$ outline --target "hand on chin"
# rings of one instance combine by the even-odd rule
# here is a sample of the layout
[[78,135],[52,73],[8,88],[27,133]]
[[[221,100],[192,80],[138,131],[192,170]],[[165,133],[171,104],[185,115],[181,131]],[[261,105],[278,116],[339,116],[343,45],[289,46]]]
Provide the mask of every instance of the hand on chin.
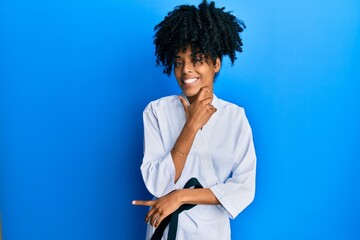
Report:
[[206,88],[208,89],[206,94],[202,96],[205,98],[208,97],[212,97],[212,93],[213,94],[211,90],[208,86],[203,86],[198,88],[191,90],[193,91],[183,91],[184,94],[187,98],[190,104],[196,100],[197,100],[201,91],[201,89]]

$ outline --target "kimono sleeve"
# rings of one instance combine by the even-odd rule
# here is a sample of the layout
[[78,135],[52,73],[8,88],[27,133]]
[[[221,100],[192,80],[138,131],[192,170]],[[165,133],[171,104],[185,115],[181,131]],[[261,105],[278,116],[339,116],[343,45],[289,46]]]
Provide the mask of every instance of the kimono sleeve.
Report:
[[244,120],[241,125],[241,133],[237,144],[234,164],[231,177],[226,180],[225,183],[221,183],[210,187],[210,188],[221,204],[221,207],[226,209],[232,219],[234,218],[242,211],[253,201],[255,194],[255,186],[256,164],[256,156],[253,141],[252,132],[244,112]]
[[143,160],[141,166],[141,171],[144,182],[149,192],[153,195],[158,198],[166,194],[175,189],[174,178],[175,180],[175,168],[173,162],[172,157],[170,152],[165,151],[164,145],[162,139],[162,134],[159,125],[158,119],[156,113],[153,108],[151,102],[145,109],[143,113],[144,137],[144,153]]

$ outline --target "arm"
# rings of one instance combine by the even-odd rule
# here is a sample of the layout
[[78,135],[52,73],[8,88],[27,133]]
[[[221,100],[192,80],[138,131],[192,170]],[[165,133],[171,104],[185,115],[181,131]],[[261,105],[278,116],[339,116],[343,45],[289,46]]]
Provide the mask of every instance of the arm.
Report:
[[146,201],[136,200],[132,202],[133,205],[152,206],[151,210],[147,214],[145,218],[145,222],[148,222],[155,227],[158,227],[162,220],[172,213],[182,205],[185,204],[199,204],[216,205],[221,204],[209,188],[199,188],[197,189],[182,189],[174,191],[158,199],[154,200]]
[[204,87],[199,91],[198,96],[194,102],[189,105],[183,97],[179,96],[185,112],[186,116],[186,122],[171,152],[174,164],[175,170],[175,183],[181,175],[183,169],[186,161],[186,158],[191,148],[195,138],[197,131],[203,127],[207,123],[210,118],[217,110],[211,104],[213,98],[213,94],[208,88]]
[[141,167],[141,173],[147,188],[153,196],[160,197],[172,191],[176,188],[175,184],[181,175],[186,161],[187,156],[191,148],[197,132],[209,119],[216,110],[211,104],[213,96],[207,88],[203,88],[200,92],[197,98],[192,104],[188,105],[185,99],[179,97],[186,113],[186,121],[172,149],[168,150],[164,147],[163,138],[167,139],[168,130],[160,125],[157,114],[152,105],[149,105],[144,112],[144,155]]
[[239,121],[241,124],[239,131],[238,140],[235,149],[237,149],[234,157],[236,160],[232,170],[232,176],[223,183],[218,184],[209,188],[197,189],[180,189],[172,192],[158,199],[151,201],[133,201],[134,205],[152,206],[152,208],[146,216],[145,220],[154,226],[157,227],[164,218],[173,212],[183,204],[200,204],[217,205],[229,213],[229,217],[234,218],[253,201],[255,192],[256,157],[253,142],[251,129],[244,112],[243,112]]
[[[213,97],[213,93],[206,87],[201,89],[195,101],[188,105],[187,101],[183,98],[179,97],[184,109],[186,116],[186,122],[171,151],[171,155],[175,172],[174,183],[178,180],[184,168],[187,156],[193,144],[197,131],[203,127],[217,110],[211,104]],[[146,217],[146,222],[151,219],[150,223],[155,226],[158,226],[163,219],[174,211],[183,204],[187,203],[194,204],[220,204],[210,189],[180,189],[182,190],[173,191],[153,201],[133,201],[133,205],[140,205],[151,206],[152,208],[148,213]],[[152,137],[152,141],[146,140],[150,143],[159,141],[157,138]],[[143,172],[143,176],[149,176],[144,170]],[[159,181],[151,181],[154,182],[163,181],[163,179],[156,179]],[[152,168],[147,166],[148,170]],[[156,192],[154,186],[154,192]]]
[[198,188],[196,189],[182,189],[178,190],[180,198],[181,205],[184,204],[198,204],[215,205],[219,205],[220,203],[216,197],[213,193],[209,188]]
[[[192,126],[192,125],[187,122],[186,122],[174,146],[171,151],[171,154],[173,161],[175,169],[175,179],[174,177],[175,182],[178,180],[181,175],[183,169],[186,161],[187,156],[190,150],[195,138],[196,134],[198,130]],[[186,100],[182,99],[181,99],[182,102]]]
[[232,170],[232,175],[224,183],[220,183],[210,187],[211,190],[222,205],[218,206],[228,213],[230,218],[234,218],[242,211],[253,201],[255,194],[256,161],[256,156],[253,141],[252,132],[244,111],[242,112],[239,119],[240,125],[239,131],[236,137],[237,141],[236,145],[231,147],[235,149],[234,156],[235,161]]

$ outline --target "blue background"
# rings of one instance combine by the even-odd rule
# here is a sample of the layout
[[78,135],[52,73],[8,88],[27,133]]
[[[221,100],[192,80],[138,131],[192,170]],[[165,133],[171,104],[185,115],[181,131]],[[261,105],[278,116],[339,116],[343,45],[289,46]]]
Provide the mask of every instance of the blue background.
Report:
[[[32,0],[1,0],[0,6],[0,201],[4,240],[95,239],[144,239],[146,225],[143,220],[147,208],[131,206],[131,200],[151,198],[143,184],[139,169],[142,158],[142,111],[148,102],[157,98],[179,92],[174,78],[163,75],[161,69],[156,67],[152,40],[154,27],[174,6],[188,1],[146,1],[142,0],[124,1],[107,0],[101,1],[68,0],[58,1]],[[224,6],[246,22],[247,28],[243,34],[244,50],[233,67],[226,58],[214,88],[218,97],[231,101],[245,108],[252,127],[258,159],[256,198],[253,203],[232,222],[232,239],[360,239],[360,187],[360,103],[360,2],[356,0],[239,1],[219,0],[217,6]]]

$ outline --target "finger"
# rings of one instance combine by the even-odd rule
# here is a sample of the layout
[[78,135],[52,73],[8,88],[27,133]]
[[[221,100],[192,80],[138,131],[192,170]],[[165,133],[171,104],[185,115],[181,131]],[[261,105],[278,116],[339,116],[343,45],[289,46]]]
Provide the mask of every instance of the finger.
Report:
[[213,98],[213,94],[209,88],[207,87],[206,86],[205,91],[204,98],[210,97]]
[[178,96],[183,106],[185,113],[187,113],[189,105],[185,99],[181,96]]
[[200,89],[207,92],[210,92],[210,88],[207,86],[205,86]]
[[157,228],[158,226],[159,228],[159,226],[163,220],[164,219],[167,217],[165,214],[161,214],[163,215],[160,215],[158,219],[157,218],[155,225],[153,226]]
[[203,104],[208,105],[206,104],[211,104],[213,99],[212,97],[208,97],[202,100],[202,102]]
[[145,218],[145,222],[149,222],[149,220],[151,220],[156,212],[158,210],[154,208],[152,208],[147,214]]
[[157,222],[161,215],[156,213],[155,215],[155,212],[151,218],[150,223],[150,224],[155,227]]
[[210,93],[210,89],[208,87],[204,87],[202,88],[201,88],[199,92],[197,100],[198,99],[200,101],[204,99],[206,95]]
[[147,206],[153,206],[153,202],[155,201],[145,201],[139,200],[136,200],[132,201],[133,206],[134,205]]
[[209,106],[207,109],[210,113],[212,115],[214,112],[214,107]]

